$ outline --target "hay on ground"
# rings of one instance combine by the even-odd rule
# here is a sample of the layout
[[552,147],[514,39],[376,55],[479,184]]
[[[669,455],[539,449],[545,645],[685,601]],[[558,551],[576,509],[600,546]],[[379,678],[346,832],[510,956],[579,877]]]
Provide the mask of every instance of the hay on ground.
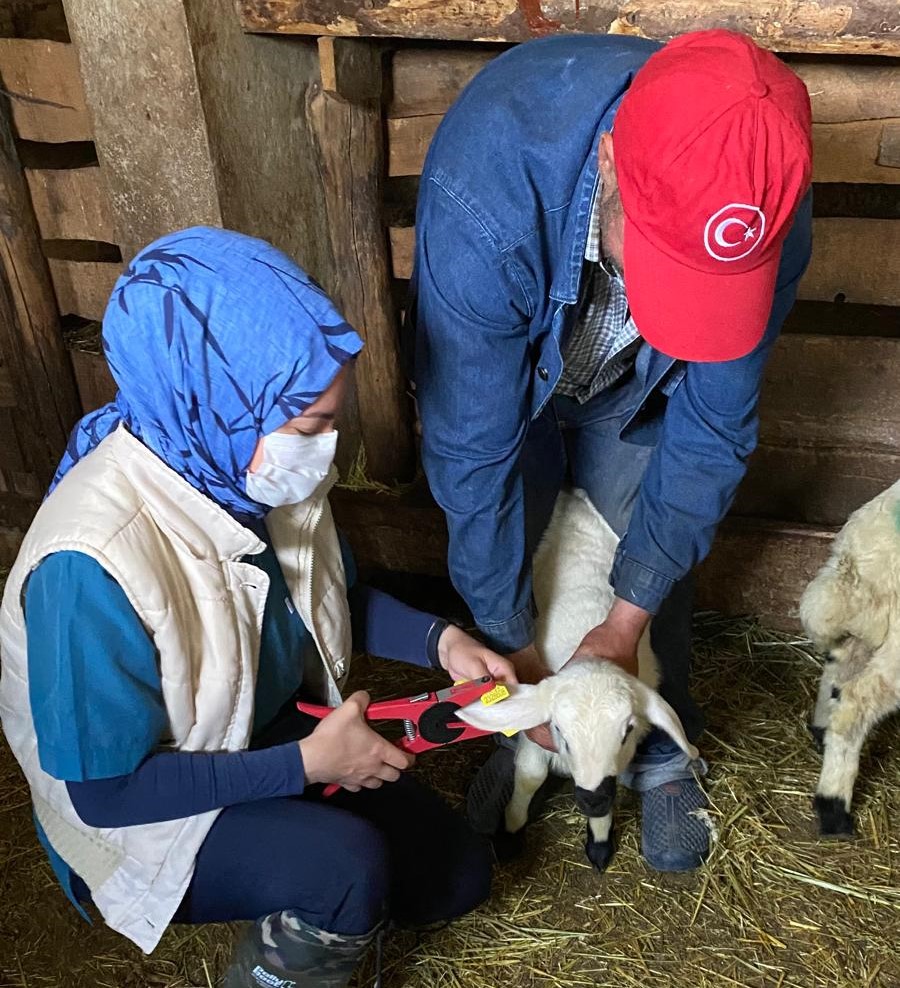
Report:
[[[639,815],[634,799],[625,793],[615,813],[620,846],[609,872],[599,877],[582,854],[584,823],[565,792],[553,798],[545,816],[530,830],[523,859],[498,871],[492,900],[475,914],[430,934],[395,933],[385,950],[385,988],[578,988],[597,985],[624,988],[856,988],[900,985],[900,883],[898,879],[900,780],[897,720],[889,721],[869,740],[857,791],[858,841],[826,844],[814,836],[810,800],[820,764],[805,727],[813,702],[819,664],[804,641],[765,630],[751,621],[700,615],[696,648],[696,692],[708,712],[708,731],[701,746],[709,762],[710,821],[718,835],[710,862],[695,875],[666,877],[647,870],[639,855]],[[0,985],[21,988],[181,988],[213,985],[224,970],[234,931],[228,927],[172,928],[149,959],[99,924],[87,929],[67,907],[33,838],[27,789],[6,750],[0,764]],[[420,774],[458,805],[468,777],[489,748],[484,741],[423,755]],[[430,673],[363,659],[353,677],[380,697],[413,692],[434,681]],[[368,968],[357,983],[370,984]]]

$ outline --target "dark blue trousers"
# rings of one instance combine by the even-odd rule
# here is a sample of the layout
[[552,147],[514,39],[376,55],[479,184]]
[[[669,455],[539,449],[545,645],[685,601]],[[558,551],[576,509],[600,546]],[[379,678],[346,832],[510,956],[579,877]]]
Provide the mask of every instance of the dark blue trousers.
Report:
[[[285,909],[295,910],[305,922],[330,932],[354,935],[366,933],[385,917],[403,926],[421,926],[458,917],[482,903],[490,893],[492,862],[489,845],[434,793],[406,775],[400,781],[357,793],[340,792],[328,799],[322,798],[322,787],[312,787],[304,796],[265,800],[226,808],[220,813],[197,857],[195,875],[173,921],[191,923],[255,919]],[[288,709],[255,745],[271,745],[306,736],[317,722]]]

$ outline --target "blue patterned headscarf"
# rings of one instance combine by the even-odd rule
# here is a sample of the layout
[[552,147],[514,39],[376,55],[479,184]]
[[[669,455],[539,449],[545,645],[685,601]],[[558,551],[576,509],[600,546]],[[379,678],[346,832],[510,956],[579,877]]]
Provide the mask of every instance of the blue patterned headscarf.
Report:
[[220,229],[194,228],[163,237],[140,252],[115,285],[103,322],[103,349],[119,390],[115,401],[84,417],[75,428],[50,489],[80,460],[121,424],[194,487],[236,515],[259,517],[269,510],[245,495],[245,473],[259,439],[303,412],[328,387],[342,366],[361,350],[363,343],[318,285],[285,255],[260,240]]

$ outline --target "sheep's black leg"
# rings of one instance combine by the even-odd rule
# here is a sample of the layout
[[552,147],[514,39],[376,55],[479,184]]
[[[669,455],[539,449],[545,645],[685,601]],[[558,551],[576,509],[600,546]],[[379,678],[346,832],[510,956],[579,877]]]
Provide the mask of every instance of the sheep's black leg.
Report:
[[826,658],[819,686],[817,701],[809,729],[817,749],[821,754],[824,750],[825,737],[831,715],[833,694],[835,687],[837,662],[830,656]]
[[588,858],[599,873],[605,871],[612,859],[615,849],[615,835],[612,820],[612,812],[603,817],[592,817],[588,818],[587,832],[585,850]]
[[854,836],[853,823],[850,811],[853,789],[858,772],[861,748],[871,728],[883,717],[897,708],[898,703],[895,671],[891,656],[882,651],[873,655],[871,663],[857,676],[829,694],[830,718],[826,733],[823,763],[814,803],[822,836],[837,838]]

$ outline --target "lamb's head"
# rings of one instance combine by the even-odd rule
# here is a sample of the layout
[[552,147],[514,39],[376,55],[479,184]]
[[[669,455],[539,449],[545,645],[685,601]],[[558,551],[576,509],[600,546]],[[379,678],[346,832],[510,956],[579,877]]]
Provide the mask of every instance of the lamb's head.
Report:
[[571,663],[536,686],[523,685],[511,688],[511,697],[489,707],[477,702],[457,712],[460,719],[480,729],[493,731],[526,730],[539,724],[549,723],[558,753],[556,767],[567,771],[574,778],[576,804],[588,817],[604,816],[610,811],[615,793],[616,777],[624,771],[632,760],[638,743],[651,724],[661,728],[692,758],[698,758],[697,749],[689,743],[677,715],[658,693],[612,662],[603,660],[581,660]]

